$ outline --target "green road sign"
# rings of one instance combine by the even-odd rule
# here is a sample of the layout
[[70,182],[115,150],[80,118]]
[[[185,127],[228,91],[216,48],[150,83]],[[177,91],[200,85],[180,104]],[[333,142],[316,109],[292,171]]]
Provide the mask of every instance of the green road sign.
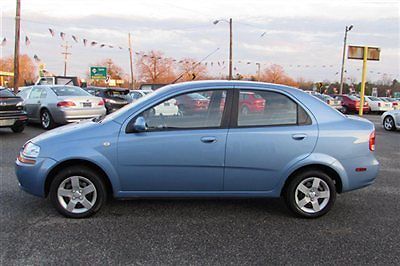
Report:
[[107,68],[105,67],[101,67],[95,66],[97,67],[90,67],[90,75],[91,79],[106,79],[107,77]]

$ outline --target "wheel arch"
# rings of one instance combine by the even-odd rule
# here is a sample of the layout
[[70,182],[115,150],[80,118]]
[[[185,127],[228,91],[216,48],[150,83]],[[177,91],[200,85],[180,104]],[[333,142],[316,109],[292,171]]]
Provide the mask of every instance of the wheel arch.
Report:
[[68,159],[70,160],[63,161],[59,163],[54,167],[50,170],[46,177],[45,182],[44,193],[45,191],[45,197],[47,197],[49,193],[51,184],[55,177],[61,170],[67,168],[65,167],[80,165],[87,167],[99,174],[100,177],[106,186],[108,196],[109,194],[110,196],[113,192],[113,186],[107,174],[101,167],[94,163],[90,161],[82,159]]
[[300,167],[295,170],[289,175],[284,184],[281,190],[281,195],[283,195],[288,185],[293,178],[300,173],[303,172],[311,170],[318,170],[323,172],[333,179],[336,189],[337,193],[341,193],[343,189],[343,185],[342,180],[339,174],[336,170],[329,166],[322,164],[309,164]]

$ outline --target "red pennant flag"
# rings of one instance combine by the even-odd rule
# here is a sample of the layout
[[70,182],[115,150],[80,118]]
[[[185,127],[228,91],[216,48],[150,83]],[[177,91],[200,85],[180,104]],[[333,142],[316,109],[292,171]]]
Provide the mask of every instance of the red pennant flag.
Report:
[[87,45],[88,40],[87,39],[83,39],[84,46],[88,46]]
[[78,38],[76,36],[72,35],[72,39],[77,43],[78,43]]
[[4,38],[1,43],[1,45],[2,47],[6,45],[7,41],[7,40],[4,36]]

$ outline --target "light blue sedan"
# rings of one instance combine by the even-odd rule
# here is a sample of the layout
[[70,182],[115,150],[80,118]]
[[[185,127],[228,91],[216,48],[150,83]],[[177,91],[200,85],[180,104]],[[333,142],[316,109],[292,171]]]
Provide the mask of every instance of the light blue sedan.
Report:
[[[371,185],[378,173],[379,163],[374,157],[375,141],[375,131],[372,123],[362,118],[345,116],[314,97],[294,88],[272,84],[234,81],[202,81],[165,86],[154,93],[122,108],[109,116],[68,125],[50,131],[30,140],[23,146],[16,162],[16,172],[21,189],[41,197],[49,197],[56,209],[67,217],[80,218],[94,215],[105,203],[107,198],[168,197],[283,197],[291,211],[302,217],[313,218],[326,214],[333,206],[337,194]],[[209,100],[200,102],[193,102],[193,112],[162,113],[154,111],[158,106],[173,102],[179,102],[184,97],[194,93],[203,95]],[[246,101],[255,105],[256,112],[244,112],[238,107]],[[256,100],[249,101],[245,98],[250,92]]]

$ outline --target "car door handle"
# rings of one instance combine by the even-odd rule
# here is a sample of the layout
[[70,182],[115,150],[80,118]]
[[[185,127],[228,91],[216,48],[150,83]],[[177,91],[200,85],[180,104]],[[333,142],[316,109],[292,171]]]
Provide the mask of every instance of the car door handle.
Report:
[[39,104],[42,102],[40,100],[36,102]]
[[215,143],[217,141],[216,137],[202,137],[201,140],[203,143]]
[[308,135],[303,133],[299,133],[297,134],[293,134],[292,137],[294,140],[302,140],[306,138],[307,136]]

